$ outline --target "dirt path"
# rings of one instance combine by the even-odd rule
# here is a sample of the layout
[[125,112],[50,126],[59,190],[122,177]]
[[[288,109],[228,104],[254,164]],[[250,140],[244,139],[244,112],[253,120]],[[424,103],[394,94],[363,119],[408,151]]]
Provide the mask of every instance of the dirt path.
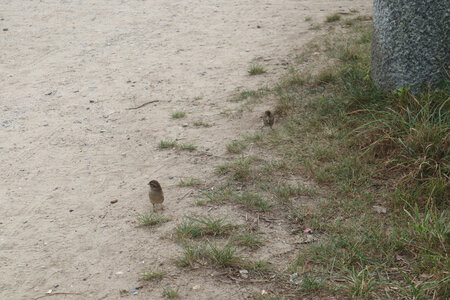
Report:
[[[223,112],[232,111],[239,105],[228,101],[239,88],[254,88],[271,82],[286,70],[285,60],[293,49],[302,45],[315,34],[304,19],[311,15],[312,22],[323,23],[325,16],[335,12],[347,12],[351,7],[368,14],[371,1],[261,0],[228,1],[202,0],[169,1],[165,0],[90,0],[49,0],[39,1],[5,0],[0,6],[0,299],[28,299],[42,295],[51,289],[55,292],[76,292],[82,295],[53,296],[52,299],[119,299],[119,290],[139,286],[138,279],[142,271],[161,266],[169,273],[161,284],[145,286],[134,299],[158,299],[162,297],[162,286],[169,284],[178,285],[183,299],[242,299],[251,293],[251,287],[222,284],[211,276],[213,270],[187,274],[177,272],[172,260],[180,250],[168,237],[181,217],[188,213],[205,213],[205,209],[191,205],[196,199],[187,189],[176,186],[180,178],[197,177],[208,183],[213,182],[213,167],[225,156],[225,144],[245,132],[255,130],[260,121],[256,112],[239,119],[229,117]],[[172,220],[152,231],[137,226],[135,214],[148,212],[147,181],[158,178],[166,191],[166,215]],[[192,152],[157,149],[158,142],[166,138],[197,144],[198,149]],[[246,73],[249,66],[255,60],[269,70],[265,75],[251,77]],[[233,217],[235,213],[224,208],[211,213]],[[185,110],[186,118],[172,120],[171,113]],[[194,126],[192,122],[201,120],[214,126],[207,128]],[[152,100],[159,101],[138,109],[128,110]],[[193,285],[201,285],[199,290],[192,290]]]

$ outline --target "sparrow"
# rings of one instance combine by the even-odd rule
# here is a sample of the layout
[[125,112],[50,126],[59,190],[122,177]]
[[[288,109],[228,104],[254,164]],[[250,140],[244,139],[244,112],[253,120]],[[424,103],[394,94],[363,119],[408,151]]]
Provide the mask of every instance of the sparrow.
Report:
[[148,184],[150,186],[149,197],[151,204],[152,202],[153,207],[153,211],[155,211],[155,205],[157,204],[161,204],[161,207],[164,200],[164,196],[163,191],[159,182],[155,180],[151,180]]
[[270,110],[266,110],[264,114],[262,118],[263,118],[263,127],[265,126],[269,126],[272,130],[272,127],[274,123],[274,116],[271,112]]

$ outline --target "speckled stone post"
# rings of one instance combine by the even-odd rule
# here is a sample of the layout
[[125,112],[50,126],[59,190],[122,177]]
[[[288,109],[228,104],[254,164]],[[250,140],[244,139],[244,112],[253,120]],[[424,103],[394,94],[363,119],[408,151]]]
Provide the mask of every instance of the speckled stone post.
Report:
[[373,11],[373,25],[371,59],[371,77],[377,85],[386,90],[392,90],[404,86],[410,86],[413,93],[418,93],[422,88],[436,85],[446,76],[445,71],[449,72],[450,50],[449,32],[450,28],[450,0],[374,0]]

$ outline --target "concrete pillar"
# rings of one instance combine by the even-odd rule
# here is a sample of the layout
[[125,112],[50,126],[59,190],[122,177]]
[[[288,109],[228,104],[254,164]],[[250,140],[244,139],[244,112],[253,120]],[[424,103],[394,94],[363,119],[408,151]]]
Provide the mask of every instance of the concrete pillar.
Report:
[[424,87],[433,86],[442,81],[446,76],[446,72],[450,73],[449,67],[450,55],[450,42],[449,38],[450,24],[450,0],[374,0],[373,11],[373,25],[371,59],[371,77],[377,85],[386,90],[392,90],[404,86],[411,86],[412,93],[417,93]]

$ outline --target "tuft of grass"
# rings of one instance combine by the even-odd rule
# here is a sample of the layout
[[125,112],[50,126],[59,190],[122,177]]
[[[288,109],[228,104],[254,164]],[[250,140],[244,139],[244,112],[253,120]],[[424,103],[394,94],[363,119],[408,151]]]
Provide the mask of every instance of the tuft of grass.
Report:
[[292,207],[290,212],[290,216],[292,219],[294,223],[303,223],[305,218],[305,215],[303,211],[303,208],[299,207]]
[[261,88],[257,90],[249,90],[247,89],[240,92],[240,93],[233,97],[232,102],[239,102],[244,100],[251,99],[257,100],[261,98],[270,91],[269,89],[265,88]]
[[294,70],[291,70],[290,72],[290,76],[282,80],[280,85],[279,88],[288,87],[293,87],[300,86],[304,85],[305,81],[305,78],[301,74]]
[[244,137],[244,141],[254,143],[258,143],[262,141],[263,140],[263,136],[259,133],[254,133],[256,134],[249,135],[245,135]]
[[197,146],[191,143],[182,144],[178,144],[178,142],[174,140],[163,140],[158,144],[158,148],[161,149],[171,149],[175,148],[181,150],[185,150],[192,151],[197,149]]
[[315,84],[318,85],[324,85],[336,82],[337,78],[332,69],[324,69],[326,70],[322,70],[316,77],[315,80]]
[[233,195],[234,195],[233,191],[229,188],[227,187],[223,187],[225,188],[218,188],[210,192],[208,192],[204,193],[204,195],[207,199],[208,201],[217,203],[229,201],[233,199]]
[[187,143],[189,144],[180,144],[178,145],[178,149],[183,150],[185,150],[192,151],[197,149],[197,146],[191,143]]
[[193,218],[195,217],[186,217],[181,223],[176,226],[176,230],[179,237],[186,238],[194,238],[206,236],[226,236],[231,234],[238,226],[225,222],[225,218],[221,218],[215,219],[207,217]]
[[172,113],[171,117],[174,119],[184,118],[186,115],[186,113],[182,111],[179,111]]
[[233,200],[240,204],[241,204],[250,209],[257,209],[264,212],[270,210],[272,206],[259,195],[255,193],[249,192],[244,192],[241,194],[234,194],[232,197]]
[[[447,253],[450,240],[450,213],[443,211],[439,213],[435,205],[429,200],[421,212],[417,203],[413,206],[407,202],[409,208],[404,211],[409,218],[410,224],[408,232],[409,242],[418,245],[422,245],[427,247],[421,249],[420,254],[429,255],[445,260],[445,256],[443,256],[439,253]],[[418,265],[423,265],[423,269],[428,269],[433,266],[427,265],[427,261],[423,261]]]
[[178,267],[182,268],[186,268],[188,267],[193,268],[195,265],[195,263],[205,257],[207,253],[207,248],[205,244],[203,243],[187,243],[183,245],[183,254],[175,260],[175,265]]
[[341,60],[345,62],[353,61],[357,61],[360,55],[359,50],[354,47],[352,48],[347,46],[345,47],[341,47],[338,49],[338,53],[337,57]]
[[343,21],[344,25],[351,26],[355,24],[356,20],[352,19],[346,19]]
[[261,260],[254,261],[246,259],[238,255],[236,248],[235,248],[230,241],[223,245],[219,245],[215,243],[205,242],[199,243],[188,243],[183,245],[183,255],[176,260],[175,263],[178,267],[194,267],[196,263],[204,265],[209,263],[219,268],[244,268],[256,274],[265,274],[273,271],[272,267],[267,261]]
[[244,259],[238,256],[235,248],[229,242],[222,246],[214,244],[201,242],[203,243],[189,243],[184,245],[183,248],[184,248],[183,255],[179,258],[175,262],[178,267],[194,267],[196,262],[200,262],[203,264],[207,262],[211,263],[219,267],[238,267],[243,263]]
[[319,279],[313,276],[309,275],[302,277],[299,290],[303,292],[314,292],[319,291],[324,288],[324,283],[322,279]]
[[177,142],[176,141],[164,140],[159,142],[158,147],[160,149],[166,149],[175,148],[177,146]]
[[206,206],[207,202],[205,199],[198,199],[200,200],[196,200],[194,203],[194,205],[199,206]]
[[243,246],[253,249],[257,249],[260,248],[263,243],[262,239],[261,238],[258,234],[254,233],[246,232],[245,231],[233,236],[233,241],[236,245]]
[[249,68],[248,73],[251,75],[257,75],[261,74],[266,73],[266,69],[261,65],[256,64],[254,65],[253,65]]
[[179,223],[176,227],[176,231],[178,236],[184,238],[195,238],[203,236],[203,231],[200,225],[201,224],[199,224],[188,219],[186,219]]
[[214,125],[205,122],[203,121],[195,121],[193,124],[194,126],[199,127],[204,127],[206,128],[211,127]]
[[307,22],[312,20],[312,17],[311,16],[307,16],[307,18],[306,16],[304,20],[307,21]]
[[137,215],[137,220],[141,226],[154,226],[168,221],[167,217],[165,217],[165,216],[152,213],[150,214],[141,214]]
[[330,15],[326,17],[326,22],[330,23],[331,22],[335,22],[340,20],[341,19],[341,15],[337,14],[332,14],[334,15]]
[[216,173],[220,175],[231,174],[232,178],[236,181],[243,182],[249,181],[252,177],[252,170],[251,166],[255,159],[251,157],[242,158],[234,162],[225,164],[220,166],[216,168]]
[[165,287],[164,290],[163,295],[168,298],[170,299],[174,299],[179,297],[179,289],[177,286],[176,288],[170,287]]
[[184,180],[185,179],[181,179],[178,185],[182,187],[187,187],[196,186],[201,184],[201,181],[198,179],[191,177],[191,178]]
[[208,255],[209,259],[218,266],[223,267],[230,267],[239,266],[243,259],[236,255],[236,250],[229,242],[222,247],[214,244],[210,244]]
[[237,141],[233,140],[231,143],[226,145],[226,148],[229,153],[238,154],[242,152],[245,149],[246,145],[245,143],[241,141]]
[[274,188],[274,193],[277,197],[280,202],[289,202],[291,197],[294,196],[304,195],[311,196],[316,194],[316,192],[314,188],[312,188],[305,186],[300,185],[294,186],[284,183],[280,184]]
[[218,203],[223,202],[234,202],[242,205],[249,209],[256,209],[264,212],[269,210],[273,207],[258,194],[253,192],[247,192],[237,193],[233,192],[230,188],[217,189],[217,190],[213,192],[205,193],[204,195],[209,201]]
[[322,26],[319,24],[312,24],[309,28],[309,30],[318,30],[322,29]]
[[343,278],[347,281],[345,285],[348,290],[350,295],[354,298],[366,299],[372,295],[376,288],[377,282],[374,277],[372,273],[366,267],[358,272],[353,268],[349,274]]
[[145,281],[158,280],[162,279],[166,273],[163,271],[154,271],[152,272],[147,272],[143,273],[142,277],[139,279]]
[[202,229],[203,235],[218,236],[224,236],[229,235],[238,227],[237,225],[233,225],[230,223],[226,223],[224,218],[212,219],[214,218],[204,217],[198,218],[188,217],[194,222],[199,223],[202,227]]

